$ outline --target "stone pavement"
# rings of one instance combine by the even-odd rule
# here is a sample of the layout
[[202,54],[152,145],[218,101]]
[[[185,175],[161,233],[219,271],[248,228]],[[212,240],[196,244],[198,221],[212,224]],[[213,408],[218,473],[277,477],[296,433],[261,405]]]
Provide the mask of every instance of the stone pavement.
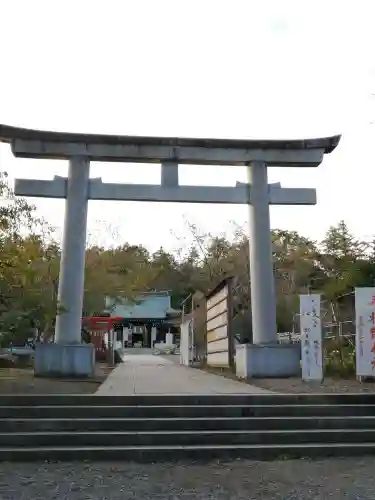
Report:
[[96,395],[123,395],[146,394],[220,394],[267,393],[270,391],[232,380],[196,369],[183,366],[179,364],[179,356],[172,355],[168,356],[153,355],[151,351],[144,353],[131,353],[127,351],[123,355],[124,362],[118,365],[111,373],[106,380],[97,390]]

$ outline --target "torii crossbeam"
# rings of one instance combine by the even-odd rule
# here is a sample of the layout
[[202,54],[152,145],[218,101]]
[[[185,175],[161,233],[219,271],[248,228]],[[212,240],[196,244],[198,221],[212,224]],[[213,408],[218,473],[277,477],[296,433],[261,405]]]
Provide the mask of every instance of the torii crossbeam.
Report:
[[[81,345],[81,321],[83,298],[85,249],[88,199],[160,202],[239,204],[249,205],[251,298],[253,326],[253,340],[258,360],[262,365],[262,373],[269,376],[294,374],[299,368],[299,361],[277,343],[276,310],[270,231],[269,204],[292,205],[312,205],[316,203],[316,189],[283,188],[278,184],[267,184],[267,166],[290,167],[317,167],[323,159],[324,155],[333,151],[339,142],[340,136],[318,139],[273,141],[120,136],[65,133],[24,129],[0,125],[0,141],[11,143],[13,154],[17,157],[69,160],[68,180],[58,176],[51,180],[16,179],[15,194],[30,197],[66,198],[66,208],[59,285],[59,300],[65,311],[57,316],[54,349],[39,355],[39,374],[50,372],[65,374],[90,374],[94,368],[89,354],[84,354],[86,347]],[[102,183],[101,179],[90,179],[90,161],[161,163],[161,185]],[[178,164],[247,166],[250,182],[231,187],[207,186],[181,186],[178,180]]]

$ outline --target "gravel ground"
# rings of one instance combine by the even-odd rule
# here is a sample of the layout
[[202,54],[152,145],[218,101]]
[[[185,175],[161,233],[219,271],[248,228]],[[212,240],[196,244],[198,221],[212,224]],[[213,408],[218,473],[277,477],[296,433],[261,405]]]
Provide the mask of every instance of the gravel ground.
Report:
[[361,383],[355,379],[338,379],[326,378],[321,384],[315,383],[308,383],[304,382],[299,378],[290,378],[286,379],[253,379],[250,383],[259,387],[273,391],[283,393],[344,393],[348,392],[355,393],[360,393],[364,392],[369,393],[375,393],[375,385],[374,381]]
[[[375,393],[375,379],[369,380],[362,383],[355,378],[345,379],[326,377],[322,383],[307,383],[302,381],[301,377],[291,377],[289,378],[249,379],[248,381],[242,380],[238,380],[243,384],[248,384],[275,392],[282,393],[360,393],[364,392],[369,393]],[[196,367],[215,374],[238,381],[236,375],[229,371],[221,370],[210,367]]]
[[0,368],[0,395],[3,394],[88,394],[95,393],[97,389],[105,380],[112,369],[103,363],[98,363],[96,367],[96,374],[94,378],[87,380],[82,379],[72,380],[68,380],[53,378],[40,378],[34,377],[33,368]]
[[151,464],[141,465],[129,463],[119,463],[3,464],[0,468],[0,500],[50,500],[54,499],[85,500],[149,499],[172,500],[180,499],[185,500],[257,500],[280,499],[287,500],[342,499],[363,500],[375,499],[375,458],[368,457],[363,459],[337,459],[316,461],[302,460],[266,462],[243,461],[212,463],[205,466],[192,464]]

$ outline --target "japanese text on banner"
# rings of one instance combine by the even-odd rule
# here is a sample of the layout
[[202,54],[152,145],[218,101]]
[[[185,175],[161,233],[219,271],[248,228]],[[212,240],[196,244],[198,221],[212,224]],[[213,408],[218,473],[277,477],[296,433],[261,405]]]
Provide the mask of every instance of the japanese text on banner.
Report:
[[357,376],[375,376],[375,287],[363,287],[355,289],[356,330],[356,370]]
[[322,335],[320,313],[320,295],[315,294],[309,295],[300,295],[301,343],[302,376],[303,380],[322,380],[323,378]]

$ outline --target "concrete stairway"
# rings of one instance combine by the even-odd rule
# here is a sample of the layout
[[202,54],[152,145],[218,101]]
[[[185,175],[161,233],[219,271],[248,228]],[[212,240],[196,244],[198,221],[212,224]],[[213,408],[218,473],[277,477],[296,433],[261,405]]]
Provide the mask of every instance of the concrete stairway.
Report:
[[375,452],[375,395],[367,394],[317,395],[279,395],[275,394],[253,395],[240,395],[124,396],[38,396],[0,396],[0,460],[114,460],[151,461],[184,459],[205,460],[220,458],[237,458],[270,459],[280,457],[308,457],[333,455],[342,456]]

